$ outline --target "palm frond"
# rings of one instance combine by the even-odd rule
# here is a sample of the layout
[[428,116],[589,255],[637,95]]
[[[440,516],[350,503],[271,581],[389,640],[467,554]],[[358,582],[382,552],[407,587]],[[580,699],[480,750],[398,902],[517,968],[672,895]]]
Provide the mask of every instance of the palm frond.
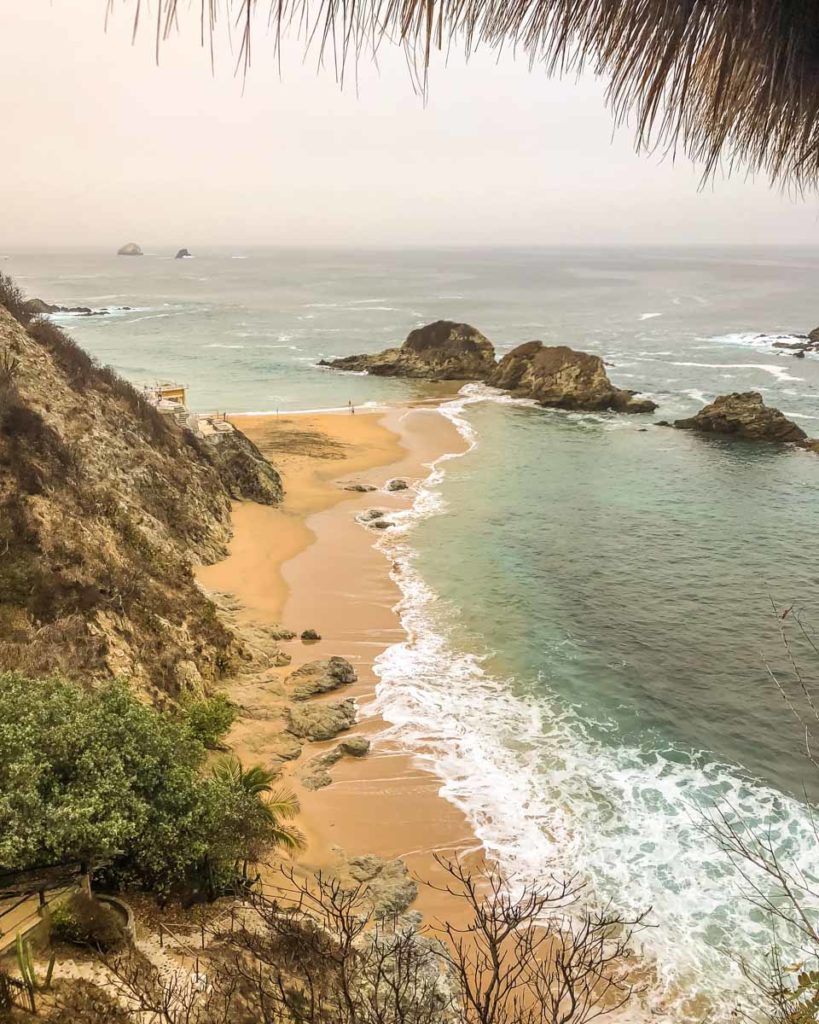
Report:
[[291,820],[297,816],[300,811],[300,805],[298,799],[293,793],[283,790],[279,790],[271,794],[272,795],[263,803],[277,819]]
[[269,834],[271,845],[282,848],[290,852],[299,852],[305,849],[307,844],[305,835],[295,826],[278,823],[270,830]]
[[[348,64],[363,54],[374,58],[383,40],[404,45],[423,82],[432,51],[461,43],[468,55],[479,48],[510,48],[554,74],[587,68],[610,79],[609,102],[618,123],[635,116],[638,148],[665,146],[673,153],[679,144],[710,173],[720,166],[766,172],[772,179],[799,189],[815,186],[819,177],[819,4],[814,0],[359,0],[355,3],[328,0],[200,0],[199,16],[190,22],[211,46],[217,26],[240,28],[239,67],[249,68],[254,15],[263,7],[273,31],[273,49],[277,53],[283,34],[291,27],[332,60],[340,78]],[[154,29],[157,44],[177,28],[184,29],[179,0],[157,0]],[[136,30],[142,0],[118,0],[133,13]],[[117,0],[107,0],[110,13]]]

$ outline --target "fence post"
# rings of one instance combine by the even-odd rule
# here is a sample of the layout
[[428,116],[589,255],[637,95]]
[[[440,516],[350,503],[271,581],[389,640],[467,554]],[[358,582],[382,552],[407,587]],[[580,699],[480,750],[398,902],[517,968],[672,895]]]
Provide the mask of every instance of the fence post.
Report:
[[160,947],[164,950],[164,926],[160,921],[159,928]]

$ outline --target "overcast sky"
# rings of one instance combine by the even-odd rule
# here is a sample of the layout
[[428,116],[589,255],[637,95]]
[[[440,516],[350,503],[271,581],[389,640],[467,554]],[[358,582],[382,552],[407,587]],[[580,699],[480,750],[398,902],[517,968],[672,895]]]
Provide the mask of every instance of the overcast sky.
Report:
[[140,244],[436,245],[738,242],[784,244],[819,242],[816,200],[792,201],[760,180],[722,179],[700,192],[698,170],[687,161],[634,155],[630,129],[615,131],[604,103],[604,83],[592,79],[556,81],[519,60],[481,55],[467,63],[455,56],[433,68],[427,105],[416,94],[401,51],[383,49],[379,68],[361,65],[358,86],[340,90],[331,72],[317,72],[314,57],[304,64],[298,44],[287,44],[280,78],[269,40],[259,34],[245,95],[226,44],[219,46],[215,75],[194,31],[165,47],[157,68],[149,30],[131,46],[129,15],[122,7],[104,32],[105,0],[0,0],[1,195],[0,248]]

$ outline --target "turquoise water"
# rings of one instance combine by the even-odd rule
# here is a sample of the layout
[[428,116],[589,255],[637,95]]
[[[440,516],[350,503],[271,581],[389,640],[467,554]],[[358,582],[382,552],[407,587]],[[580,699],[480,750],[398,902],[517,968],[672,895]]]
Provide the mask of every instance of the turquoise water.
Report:
[[[647,1000],[657,1015],[682,1020],[678,992],[702,990],[728,1007],[742,981],[718,950],[762,951],[769,933],[738,892],[737,874],[700,833],[700,810],[728,800],[750,821],[764,823],[807,872],[819,874],[807,803],[819,797],[818,779],[801,752],[799,731],[767,673],[788,670],[773,610],[795,603],[819,620],[819,581],[815,553],[819,459],[807,453],[710,440],[651,426],[654,418],[546,412],[471,388],[447,410],[474,445],[465,456],[439,463],[400,529],[381,542],[402,565],[403,616],[412,638],[380,658],[380,707],[401,739],[439,772],[446,794],[466,810],[483,840],[511,868],[534,877],[553,870],[578,871],[589,883],[589,897],[633,908],[655,907],[645,949],[658,960],[659,983]],[[102,254],[13,254],[0,267],[50,301],[137,307],[115,317],[70,321],[78,341],[136,381],[175,378],[187,384],[193,407],[242,411],[331,407],[411,398],[413,385],[321,370],[316,359],[395,344],[415,325],[443,316],[475,323],[502,350],[533,336],[601,353],[615,383],[651,394],[661,404],[656,419],[692,412],[719,392],[753,389],[819,436],[819,358],[797,359],[772,347],[775,334],[811,330],[819,321],[819,251],[752,250],[452,251],[400,253],[216,252],[177,262],[157,255],[133,261]]]

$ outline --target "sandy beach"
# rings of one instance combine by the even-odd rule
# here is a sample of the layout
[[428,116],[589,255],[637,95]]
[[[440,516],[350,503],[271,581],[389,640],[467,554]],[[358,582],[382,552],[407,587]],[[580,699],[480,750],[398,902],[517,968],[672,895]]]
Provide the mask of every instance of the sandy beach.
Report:
[[[374,545],[381,532],[363,527],[355,517],[367,508],[402,509],[413,501],[412,484],[428,475],[430,463],[446,452],[461,452],[466,444],[452,423],[431,404],[373,412],[305,414],[236,418],[235,423],[251,437],[282,473],[286,494],[279,509],[237,502],[234,508],[234,535],[227,559],[198,571],[199,579],[207,589],[231,594],[239,601],[238,619],[254,627],[280,624],[296,632],[311,628],[321,633],[321,641],[306,644],[296,639],[282,646],[293,657],[290,666],[267,671],[261,679],[238,679],[227,691],[246,710],[227,740],[243,761],[274,764],[282,743],[283,679],[303,662],[338,654],[355,665],[359,682],[345,688],[343,696],[355,696],[361,710],[354,731],[372,739],[371,753],[363,759],[346,758],[332,768],[332,785],[313,791],[300,784],[305,762],[333,743],[307,743],[300,757],[284,766],[286,776],[302,803],[299,825],[307,837],[307,848],[298,861],[308,871],[336,865],[341,849],[348,855],[374,854],[384,858],[403,858],[413,875],[433,881],[442,874],[432,855],[475,849],[477,842],[462,814],[439,795],[440,780],[414,763],[412,756],[381,736],[385,723],[365,713],[376,684],[372,661],[388,646],[405,638],[395,606],[401,595],[390,574],[393,567]],[[437,915],[444,896],[422,885],[415,907],[431,919]],[[406,479],[410,489],[386,493],[383,486],[393,478]],[[349,484],[373,485],[379,490],[363,493],[344,489]]]

